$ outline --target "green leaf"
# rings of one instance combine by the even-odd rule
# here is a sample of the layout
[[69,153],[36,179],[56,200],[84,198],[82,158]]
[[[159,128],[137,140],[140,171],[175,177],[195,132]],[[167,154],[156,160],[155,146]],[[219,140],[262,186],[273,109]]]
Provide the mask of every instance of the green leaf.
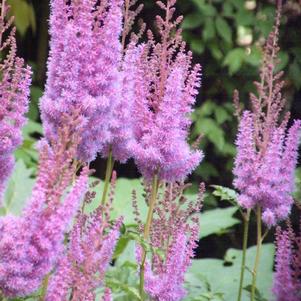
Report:
[[[236,300],[238,291],[240,270],[242,254],[242,250],[233,249],[229,249],[226,254],[224,260],[216,259],[207,259],[193,260],[192,266],[188,272],[191,273],[200,280],[200,283],[210,283],[212,291],[219,292],[224,294],[224,300]],[[257,279],[257,288],[264,298],[271,300],[271,290],[273,271],[274,248],[273,244],[263,244],[262,249]],[[246,265],[251,271],[255,262],[256,250],[256,245],[247,250],[246,259]],[[251,279],[252,277],[250,272],[246,271],[245,276],[244,287],[251,283]],[[248,300],[248,292],[244,290],[243,293],[243,300]]]
[[203,38],[206,42],[207,41],[214,38],[215,36],[215,30],[214,23],[212,19],[213,18],[206,18],[205,21],[204,28],[202,34],[203,34]]
[[33,171],[27,168],[22,160],[16,162],[14,170],[12,175],[9,180],[7,188],[5,194],[3,206],[5,208],[5,212],[10,214],[19,215],[21,212],[27,199],[30,195],[34,184],[34,180],[31,176]]
[[217,31],[221,38],[223,38],[228,44],[232,43],[232,32],[230,27],[225,19],[219,16],[219,17],[216,18],[215,23]]
[[37,134],[35,133],[42,135],[43,133],[43,129],[40,123],[36,122],[32,120],[28,120],[28,121],[24,127],[23,126],[22,132],[24,139],[31,139],[33,134]]
[[193,52],[197,54],[202,54],[204,52],[205,48],[205,46],[202,40],[198,39],[194,39],[190,42],[190,46]]
[[9,5],[11,6],[10,13],[11,15],[15,17],[14,22],[18,31],[21,35],[22,36],[24,36],[28,29],[31,28],[34,32],[36,28],[36,23],[33,5],[24,0],[8,0]]
[[[124,216],[124,223],[127,225],[136,225],[135,218],[133,213],[132,200],[132,193],[135,189],[137,197],[137,201],[139,208],[142,220],[145,220],[146,218],[148,208],[145,202],[144,195],[143,197],[144,192],[142,184],[140,179],[133,179],[119,178],[116,182],[116,187],[111,218],[114,219],[120,216]],[[87,210],[93,210],[99,206],[104,185],[103,181],[100,181],[100,183],[97,187],[93,189],[96,193],[96,197],[92,203],[86,206]],[[92,178],[91,180],[96,180]]]
[[215,120],[210,118],[203,118],[198,121],[195,126],[196,126],[197,133],[201,133],[205,134],[208,139],[209,139],[221,152],[225,143],[225,139],[224,132],[221,127],[217,124]]
[[182,28],[185,29],[194,29],[198,27],[203,23],[202,18],[201,18],[199,13],[193,13],[186,16],[185,16],[184,20],[182,24]]
[[237,207],[228,207],[230,208],[222,209],[219,208],[215,209],[206,211],[201,214],[200,219],[200,238],[203,238],[213,234],[217,234],[219,235],[228,232],[231,227],[241,222],[237,219],[233,217],[233,215],[238,209]]
[[245,57],[245,51],[241,48],[236,48],[228,52],[224,60],[223,64],[229,67],[229,73],[232,75],[238,71],[241,67],[244,61]]
[[219,125],[223,124],[226,121],[228,121],[232,119],[232,117],[225,108],[220,106],[216,106],[216,107],[214,111],[215,116],[216,120]]
[[212,17],[217,14],[216,8],[212,5],[207,3],[209,2],[202,0],[192,0],[193,2],[197,7],[205,16]]
[[236,204],[237,200],[237,194],[235,190],[225,187],[216,185],[212,185],[212,186],[215,190],[214,189],[213,195],[217,196],[221,198],[221,200],[234,201]]

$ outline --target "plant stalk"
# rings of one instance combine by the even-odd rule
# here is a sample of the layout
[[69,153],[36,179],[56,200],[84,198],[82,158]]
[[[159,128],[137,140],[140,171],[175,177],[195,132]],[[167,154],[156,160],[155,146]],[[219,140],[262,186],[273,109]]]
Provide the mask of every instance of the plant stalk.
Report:
[[253,271],[251,291],[251,301],[255,301],[256,283],[258,270],[260,258],[261,249],[262,245],[262,229],[261,212],[261,208],[258,204],[256,213],[257,221],[257,243],[256,256]]
[[[153,217],[154,208],[155,208],[158,190],[158,186],[159,182],[157,173],[155,174],[153,178],[152,185],[151,197],[150,199],[148,211],[147,218],[144,230],[144,240],[146,241],[149,239],[151,226]],[[143,251],[142,258],[140,268],[140,284],[139,288],[140,296],[142,301],[145,300],[144,283],[145,264],[146,258],[146,251],[143,247]]]
[[241,266],[240,279],[240,281],[238,295],[237,301],[241,301],[242,296],[242,292],[244,279],[244,275],[246,266],[245,267],[246,257],[246,253],[248,240],[249,224],[251,210],[249,209],[248,209],[246,214],[243,213],[243,249]]
[[50,276],[50,274],[48,274],[48,276],[47,274],[43,280],[42,284],[41,293],[39,300],[42,301],[44,301],[46,297],[47,290]]
[[104,206],[106,202],[106,199],[111,178],[114,165],[113,154],[112,155],[112,150],[110,147],[109,154],[107,160],[106,172],[105,176],[105,180],[103,192],[101,201],[101,205],[103,205]]

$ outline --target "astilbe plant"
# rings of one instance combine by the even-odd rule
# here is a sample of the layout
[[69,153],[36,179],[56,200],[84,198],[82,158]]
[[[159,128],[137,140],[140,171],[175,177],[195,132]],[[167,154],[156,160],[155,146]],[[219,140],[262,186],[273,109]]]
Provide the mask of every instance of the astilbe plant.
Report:
[[[79,300],[94,301],[96,297],[95,290],[103,285],[105,273],[111,260],[117,242],[120,234],[120,227],[123,219],[118,219],[113,225],[110,219],[110,214],[112,203],[114,196],[115,182],[116,178],[115,173],[113,173],[110,198],[104,207],[101,205],[90,214],[84,212],[85,205],[89,204],[95,197],[95,193],[87,192],[82,208],[77,215],[76,220],[70,233],[70,240],[55,269],[55,274],[50,276],[46,300],[53,301],[51,300],[61,301],[70,300],[75,301]],[[110,292],[106,288],[103,301],[110,300]]]
[[16,52],[15,28],[10,29],[13,19],[11,17],[8,21],[5,19],[8,13],[8,6],[2,0],[0,22],[0,49],[1,53],[7,53],[6,56],[2,57],[0,63],[0,72],[1,76],[0,87],[0,167],[0,188],[1,198],[6,185],[7,180],[13,170],[14,164],[14,159],[13,152],[19,147],[22,142],[22,135],[21,130],[26,121],[25,114],[28,109],[29,100],[28,98],[30,90],[29,88],[31,81],[31,71],[30,67],[26,66],[23,59],[17,57]]
[[70,1],[64,0],[51,0],[50,36],[50,53],[48,64],[47,83],[45,93],[41,101],[41,110],[44,130],[47,138],[53,139],[61,126],[63,113],[79,110],[84,119],[85,123],[82,133],[82,138],[78,148],[78,158],[84,161],[92,161],[98,152],[106,154],[112,145],[116,158],[123,161],[129,157],[127,144],[131,137],[131,127],[128,121],[130,121],[128,110],[130,109],[132,100],[131,93],[132,89],[125,85],[133,83],[130,79],[133,66],[130,56],[125,56],[125,64],[123,64],[122,48],[120,39],[122,31],[122,0],[103,1],[91,0]]
[[264,51],[263,61],[260,73],[260,82],[255,83],[257,89],[258,95],[251,94],[250,97],[252,107],[252,111],[244,111],[241,116],[238,135],[236,140],[237,154],[235,161],[234,175],[235,175],[234,185],[240,192],[238,202],[242,207],[250,209],[259,206],[263,211],[262,216],[263,220],[269,227],[275,225],[277,221],[285,219],[290,212],[293,201],[291,194],[294,188],[294,172],[297,162],[298,147],[300,136],[301,120],[295,120],[292,126],[288,130],[289,113],[281,121],[281,114],[285,105],[286,101],[281,92],[284,83],[281,79],[283,72],[275,73],[278,61],[277,56],[279,51],[278,42],[279,28],[281,12],[281,5],[280,3],[274,29],[268,37]]
[[[205,186],[201,184],[197,202],[191,202],[182,194],[187,186],[183,184],[171,183],[164,186],[162,196],[158,196],[158,201],[154,210],[154,214],[150,231],[149,245],[150,255],[150,259],[141,257],[141,247],[137,248],[137,259],[140,264],[144,259],[144,281],[145,291],[152,299],[160,301],[177,300],[181,300],[186,296],[186,291],[183,286],[184,282],[184,276],[194,256],[194,249],[196,248],[199,235],[199,218],[193,215],[201,210]],[[141,233],[145,226],[140,222],[139,211],[135,197],[133,204],[135,209],[136,217]],[[151,197],[150,187],[147,194],[147,198]]]
[[277,227],[276,234],[276,271],[274,275],[273,291],[276,301],[296,301],[300,300],[301,296],[301,221],[300,219],[299,235],[293,231],[292,227],[290,222],[287,223],[287,229],[282,229],[279,227]]
[[191,112],[200,84],[200,65],[192,66],[192,53],[185,50],[186,45],[181,36],[181,31],[178,27],[183,17],[174,18],[176,0],[168,0],[164,5],[160,0],[156,3],[165,13],[164,19],[157,15],[156,21],[160,42],[156,41],[151,30],[147,32],[148,38],[147,42],[137,46],[142,53],[136,63],[138,67],[135,76],[135,99],[133,115],[134,133],[133,157],[140,171],[144,177],[150,179],[157,173],[159,179],[168,181],[183,180],[198,165],[202,158],[202,152],[191,150],[187,142],[188,133],[191,122],[188,116]]
[[293,202],[292,194],[294,187],[294,174],[297,163],[298,149],[300,137],[301,120],[295,120],[292,125],[288,127],[290,113],[283,113],[286,101],[282,94],[282,89],[285,81],[281,80],[283,72],[277,72],[279,47],[278,43],[279,29],[281,17],[282,1],[279,0],[275,24],[267,39],[263,54],[263,58],[260,73],[260,82],[255,82],[257,95],[250,93],[251,110],[244,110],[241,115],[237,92],[235,96],[234,101],[236,108],[236,114],[239,118],[239,129],[236,141],[237,153],[234,164],[234,185],[239,191],[238,202],[247,212],[243,213],[244,219],[244,226],[243,251],[238,301],[241,301],[242,293],[248,235],[248,226],[251,210],[255,208],[257,220],[257,245],[255,261],[252,273],[251,296],[251,301],[256,300],[256,282],[258,269],[260,262],[260,255],[262,243],[267,232],[262,233],[262,219],[269,229],[289,216]]
[[[88,175],[89,171],[87,167],[83,167],[79,177],[75,180],[75,175],[78,167],[73,160],[79,140],[80,126],[80,121],[77,117],[71,120],[68,116],[65,120],[65,126],[59,131],[58,140],[48,144],[45,140],[39,141],[40,161],[36,182],[31,195],[20,217],[8,215],[0,219],[0,287],[3,294],[8,297],[25,296],[35,292],[40,286],[43,280],[52,269],[63,249],[64,236],[72,219],[76,213],[78,206],[88,187]],[[68,190],[73,181],[74,185]]]

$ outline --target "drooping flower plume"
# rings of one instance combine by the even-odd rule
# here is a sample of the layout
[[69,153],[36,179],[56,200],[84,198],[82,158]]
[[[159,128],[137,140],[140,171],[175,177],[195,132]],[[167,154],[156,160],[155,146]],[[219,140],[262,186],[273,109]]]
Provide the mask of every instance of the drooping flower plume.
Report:
[[[95,290],[103,285],[105,273],[112,258],[114,250],[120,234],[121,219],[117,220],[113,226],[110,223],[110,209],[113,197],[111,192],[110,202],[107,203],[106,207],[101,206],[89,215],[82,212],[78,214],[77,219],[70,234],[70,241],[66,251],[63,254],[56,267],[54,275],[51,276],[46,299],[47,300],[65,301],[70,293],[72,297],[70,300],[74,301],[81,300],[89,300],[94,301],[96,297]],[[85,202],[89,202],[94,197],[88,193]],[[104,300],[111,300],[107,291]],[[113,176],[113,183],[116,178]],[[116,184],[112,183],[113,188]]]
[[237,150],[237,155],[235,161],[234,173],[235,177],[234,181],[234,185],[240,192],[238,200],[241,205],[245,208],[253,208],[258,205],[263,209],[262,217],[265,223],[269,226],[275,225],[277,221],[285,219],[289,214],[293,201],[291,194],[294,188],[294,173],[297,162],[298,148],[300,138],[301,120],[295,120],[290,128],[287,126],[289,118],[289,113],[285,116],[284,120],[280,121],[280,115],[285,104],[285,100],[282,96],[281,91],[284,82],[280,80],[282,72],[275,74],[275,69],[277,65],[277,55],[279,51],[278,44],[278,31],[280,20],[280,10],[279,8],[274,30],[269,37],[265,49],[262,67],[260,72],[261,82],[256,84],[258,96],[251,94],[250,96],[252,107],[252,111],[244,111],[240,121],[239,130],[236,142]]
[[[84,119],[85,123],[77,155],[82,161],[92,161],[98,152],[102,151],[104,146],[112,142],[112,130],[118,131],[120,125],[117,116],[113,115],[122,99],[122,94],[123,74],[121,70],[121,63],[122,55],[120,38],[122,30],[122,0],[103,1],[91,0],[70,1],[64,0],[51,0],[50,37],[50,54],[48,64],[48,75],[45,93],[41,101],[41,112],[45,134],[48,139],[53,139],[62,125],[62,114],[79,110]],[[119,112],[123,117],[125,113]]]
[[165,5],[160,1],[156,2],[166,13],[165,20],[157,15],[157,26],[161,39],[159,43],[155,41],[152,33],[148,31],[148,43],[136,47],[143,49],[137,64],[138,69],[135,78],[135,100],[133,116],[135,143],[133,147],[134,159],[144,177],[150,178],[157,172],[160,179],[169,181],[182,180],[197,166],[202,158],[202,152],[191,150],[187,142],[188,131],[191,123],[188,116],[191,112],[200,84],[200,65],[192,66],[192,53],[186,51],[181,35],[181,30],[177,27],[181,23],[182,17],[173,20],[176,0],[168,0]]
[[[0,62],[0,71],[1,75],[0,88],[0,167],[0,194],[2,194],[5,188],[7,180],[13,170],[14,162],[13,152],[22,144],[22,135],[21,130],[26,121],[25,115],[28,109],[31,78],[31,71],[30,67],[25,65],[23,59],[17,57],[16,52],[15,28],[10,29],[12,21],[12,19],[5,21],[8,11],[8,7],[4,1],[1,8],[0,27],[0,49],[1,53],[7,53],[6,57],[2,58]],[[9,36],[4,40],[6,33]]]
[[0,221],[1,232],[0,237],[0,287],[3,294],[8,297],[25,296],[30,294],[37,290],[45,277],[52,269],[63,249],[64,235],[79,206],[81,200],[87,189],[88,175],[88,168],[84,167],[80,175],[68,193],[66,193],[75,175],[77,167],[72,160],[76,151],[78,139],[76,130],[72,135],[69,129],[78,128],[73,119],[68,127],[68,120],[65,119],[65,126],[60,132],[58,141],[50,145],[43,139],[40,143],[40,164],[37,179],[30,198],[20,217],[8,216],[2,217]]

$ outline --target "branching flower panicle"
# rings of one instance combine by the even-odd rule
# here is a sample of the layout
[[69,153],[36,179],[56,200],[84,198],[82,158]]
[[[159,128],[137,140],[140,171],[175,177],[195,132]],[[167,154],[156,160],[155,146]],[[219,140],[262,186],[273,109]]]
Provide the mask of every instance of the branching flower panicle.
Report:
[[[277,227],[276,236],[276,271],[274,275],[273,291],[277,301],[295,301],[300,300],[301,296],[301,282],[300,278],[301,274],[301,231],[298,236],[294,232],[289,222],[287,229],[282,229],[279,227]],[[301,229],[301,219],[300,221],[300,231]]]
[[121,45],[120,38],[122,30],[122,0],[105,1],[89,0],[72,1],[62,0],[51,0],[50,37],[50,54],[48,64],[48,76],[45,93],[41,101],[41,110],[45,134],[48,139],[53,139],[62,125],[62,119],[63,113],[73,112],[75,110],[79,110],[85,121],[80,144],[78,148],[78,158],[84,161],[90,161],[94,159],[97,153],[101,151],[106,144],[111,142],[112,138],[111,130],[119,127],[118,121],[112,115],[117,105],[122,100],[122,74],[119,70],[121,61]]
[[[294,187],[294,172],[297,162],[298,146],[300,138],[301,121],[295,120],[292,126],[287,131],[288,114],[281,120],[281,114],[285,104],[285,99],[281,93],[284,82],[281,80],[282,72],[274,73],[278,63],[277,55],[279,51],[278,42],[279,28],[281,12],[281,4],[277,13],[276,22],[274,29],[268,38],[266,43],[260,75],[260,82],[255,83],[257,89],[258,95],[251,94],[250,98],[252,106],[252,111],[243,111],[241,119],[236,143],[237,149],[237,155],[235,161],[234,175],[235,175],[234,185],[240,192],[238,201],[244,208],[253,208],[258,205],[263,209],[263,220],[269,226],[275,225],[277,221],[285,219],[288,215],[293,202],[291,195]],[[240,107],[236,104],[236,108]]]
[[157,2],[158,6],[165,11],[165,20],[158,16],[156,20],[160,41],[156,42],[152,32],[148,30],[148,40],[146,44],[136,46],[143,51],[137,63],[138,71],[136,72],[135,85],[134,126],[135,143],[133,147],[134,159],[144,177],[150,178],[157,172],[160,179],[169,181],[182,180],[198,165],[202,158],[202,152],[191,150],[187,142],[188,130],[191,123],[188,116],[191,112],[200,84],[200,65],[192,66],[192,53],[185,50],[186,46],[181,36],[181,31],[178,27],[182,20],[182,16],[174,19],[175,6],[176,0],[168,0],[165,5],[161,1]]
[[[3,193],[8,178],[13,170],[14,162],[13,152],[22,144],[22,135],[21,130],[26,121],[25,115],[28,110],[29,98],[31,79],[31,70],[29,66],[26,66],[22,58],[17,57],[16,52],[15,28],[10,29],[13,20],[11,17],[7,22],[5,19],[8,13],[8,6],[2,1],[0,21],[0,49],[1,53],[8,53],[5,57],[0,60],[0,72],[1,76],[0,89],[0,167],[0,193]],[[5,34],[9,36],[5,40],[4,38]]]
[[[104,277],[105,273],[112,258],[115,247],[119,237],[119,230],[123,219],[118,219],[112,227],[110,219],[110,213],[113,199],[116,176],[113,173],[112,182],[112,188],[109,200],[104,207],[100,206],[90,214],[87,214],[82,211],[78,213],[76,221],[70,234],[70,240],[69,245],[59,261],[54,274],[50,279],[46,300],[65,301],[71,293],[70,300],[74,301],[81,300],[89,300],[94,301],[96,297],[95,290],[103,285]],[[85,202],[90,202],[94,196],[89,193],[87,193]],[[105,295],[104,300],[111,300],[108,291]]]
[[0,241],[0,287],[5,296],[12,297],[29,295],[38,289],[43,279],[52,269],[62,251],[65,233],[78,208],[82,198],[86,191],[89,171],[87,167],[83,168],[81,173],[70,190],[68,188],[73,181],[78,167],[73,160],[77,147],[80,129],[76,130],[79,124],[78,118],[65,118],[65,126],[59,133],[59,139],[50,145],[44,139],[40,143],[40,164],[37,179],[30,198],[20,217],[8,216],[1,218],[0,223],[1,230]]
[[[167,185],[163,194],[154,210],[154,215],[150,233],[150,245],[153,251],[151,255],[151,263],[147,260],[145,264],[145,290],[153,299],[161,301],[175,300],[180,300],[187,294],[183,286],[185,273],[190,265],[193,257],[199,235],[199,219],[192,214],[199,212],[202,206],[203,195],[205,190],[203,183],[200,187],[199,197],[197,202],[189,202],[183,194],[186,185],[173,183]],[[141,261],[140,249],[137,250],[137,261]]]

